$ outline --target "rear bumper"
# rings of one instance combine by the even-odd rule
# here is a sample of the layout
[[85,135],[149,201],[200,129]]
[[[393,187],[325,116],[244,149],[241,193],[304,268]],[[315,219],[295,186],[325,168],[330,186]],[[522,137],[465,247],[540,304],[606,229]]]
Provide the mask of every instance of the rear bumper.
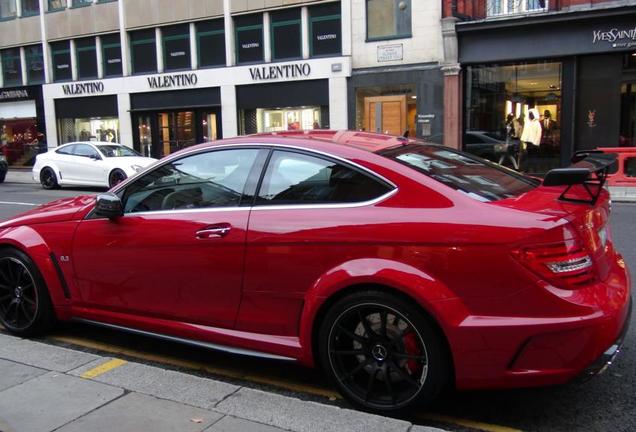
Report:
[[[469,316],[450,331],[448,336],[455,364],[456,387],[460,389],[507,388],[544,386],[564,383],[578,377],[584,378],[602,372],[614,359],[619,352],[630,322],[631,310],[630,278],[627,270],[616,264],[607,282],[599,284],[580,296],[598,303],[581,309],[587,313],[575,316],[543,317],[541,309],[534,317]],[[565,296],[554,301],[573,302],[573,298]]]

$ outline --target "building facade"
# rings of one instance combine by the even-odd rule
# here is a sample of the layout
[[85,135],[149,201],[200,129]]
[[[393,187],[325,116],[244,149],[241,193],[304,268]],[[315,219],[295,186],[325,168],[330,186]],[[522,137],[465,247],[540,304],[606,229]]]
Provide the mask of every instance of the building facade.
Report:
[[347,128],[349,123],[347,81],[352,72],[351,1],[297,0],[181,0],[0,0],[0,120],[3,150],[12,165],[28,164],[45,143],[50,148],[75,140],[97,140],[119,142],[133,147],[142,154],[158,158],[193,144],[243,134],[294,129]]
[[482,136],[507,145],[523,142],[522,169],[540,174],[551,168],[568,164],[573,152],[601,147],[634,146],[636,137],[636,1],[536,0],[444,0],[445,49],[449,52],[456,51],[457,86],[452,90],[447,86],[446,98],[460,106],[458,129],[463,148],[480,150],[478,143]]

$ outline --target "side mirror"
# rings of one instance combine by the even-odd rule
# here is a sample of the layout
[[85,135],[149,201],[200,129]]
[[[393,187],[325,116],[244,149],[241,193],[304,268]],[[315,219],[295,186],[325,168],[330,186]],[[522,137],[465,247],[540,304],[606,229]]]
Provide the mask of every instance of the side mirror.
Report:
[[102,217],[106,217],[111,219],[123,216],[123,207],[122,203],[120,199],[117,195],[110,193],[105,193],[97,196],[96,199],[95,214]]
[[96,153],[94,153],[89,156],[89,157],[94,160],[97,161],[101,160],[101,157]]

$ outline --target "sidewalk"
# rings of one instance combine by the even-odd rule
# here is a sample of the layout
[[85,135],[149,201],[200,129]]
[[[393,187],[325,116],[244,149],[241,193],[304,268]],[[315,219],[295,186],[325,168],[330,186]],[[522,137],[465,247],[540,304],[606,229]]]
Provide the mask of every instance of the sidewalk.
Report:
[[10,168],[6,175],[5,182],[10,183],[36,183],[32,178],[32,173],[31,169],[16,169]]
[[440,429],[413,425],[408,422],[312,402],[146,365],[82,352],[0,334],[0,432],[81,432],[140,431],[275,432],[284,430],[302,432],[324,431],[343,432],[351,431],[362,432],[384,431],[409,432],[444,432]]

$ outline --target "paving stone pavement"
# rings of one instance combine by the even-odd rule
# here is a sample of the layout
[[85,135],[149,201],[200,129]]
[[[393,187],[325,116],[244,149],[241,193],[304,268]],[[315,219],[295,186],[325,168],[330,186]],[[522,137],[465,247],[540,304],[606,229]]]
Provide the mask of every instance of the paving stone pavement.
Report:
[[129,432],[145,431],[162,432],[278,432],[282,431],[305,432],[323,431],[354,432],[394,431],[399,432],[444,432],[440,429],[413,425],[409,422],[308,401],[133,362],[125,362],[114,359],[0,334],[0,432]]

